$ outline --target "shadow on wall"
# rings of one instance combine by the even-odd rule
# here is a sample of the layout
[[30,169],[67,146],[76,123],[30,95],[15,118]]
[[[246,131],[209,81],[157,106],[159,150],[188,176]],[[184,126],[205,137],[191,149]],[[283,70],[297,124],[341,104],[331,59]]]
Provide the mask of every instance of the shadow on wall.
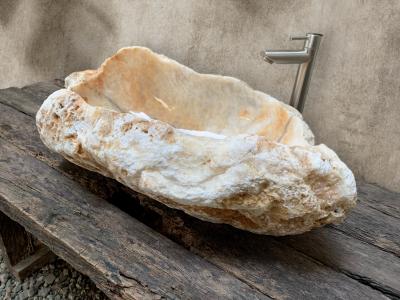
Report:
[[6,27],[10,22],[16,11],[18,5],[20,1],[18,0],[1,0],[0,3],[0,24],[2,27]]
[[91,59],[93,55],[92,51],[101,48],[106,35],[112,35],[114,28],[113,24],[107,14],[97,6],[89,1],[65,0],[58,1],[44,0],[35,1],[32,9],[36,18],[34,27],[36,28],[31,36],[25,53],[26,63],[36,71],[46,73],[47,69],[51,72],[55,67],[65,75],[70,72],[68,64],[70,61],[74,61],[74,66],[81,69],[94,67]]
[[0,23],[7,26],[16,15],[17,9],[28,16],[29,20],[26,25],[27,33],[19,38],[25,38],[23,58],[27,67],[42,78],[53,77],[57,74],[64,75],[71,69],[67,64],[72,61],[75,67],[80,69],[93,67],[93,51],[99,51],[106,40],[114,35],[114,26],[109,16],[101,6],[92,1],[64,0],[55,1],[51,0],[37,0],[29,1],[9,0],[0,0]]
[[97,68],[104,58],[109,55],[109,45],[115,43],[116,31],[112,18],[113,8],[113,1],[108,1],[104,3],[97,0],[91,1],[82,1],[78,0],[72,1],[68,0],[64,0],[66,13],[65,27],[65,34],[68,38],[66,43],[65,72],[68,74],[74,71],[85,69],[90,69]]

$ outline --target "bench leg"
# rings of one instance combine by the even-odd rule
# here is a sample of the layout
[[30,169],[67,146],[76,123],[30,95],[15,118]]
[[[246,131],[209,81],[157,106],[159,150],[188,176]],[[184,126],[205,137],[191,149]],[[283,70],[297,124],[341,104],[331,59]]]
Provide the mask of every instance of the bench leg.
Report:
[[50,262],[56,257],[46,246],[42,244],[29,233],[20,225],[12,220],[10,218],[0,211],[0,251],[1,251],[6,264],[10,271],[18,280],[22,280],[33,272]]

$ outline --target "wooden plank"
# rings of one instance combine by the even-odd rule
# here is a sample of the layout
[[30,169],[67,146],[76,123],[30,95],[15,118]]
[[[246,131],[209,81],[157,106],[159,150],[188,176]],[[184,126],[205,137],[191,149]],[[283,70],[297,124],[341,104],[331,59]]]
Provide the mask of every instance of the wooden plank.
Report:
[[372,208],[390,216],[400,219],[400,194],[385,189],[375,185],[363,182],[359,182],[357,186],[358,186],[358,196],[359,200],[367,205]]
[[400,257],[400,219],[391,216],[374,209],[360,201],[357,207],[352,211],[350,215],[342,224],[333,226],[332,227],[348,235],[373,245],[383,250],[394,254],[398,257]]
[[50,94],[59,89],[63,87],[63,80],[52,80],[52,81],[36,83],[22,88],[12,87],[6,89],[2,89],[0,95],[0,102],[6,105],[14,108],[21,112],[34,117],[36,113],[40,106],[43,102]]
[[[45,82],[40,82],[29,85],[21,88],[21,92],[22,91],[28,94],[32,97],[31,100],[35,102],[37,105],[41,105],[42,102],[52,93],[59,89],[64,88],[64,81],[59,79],[49,81]],[[38,106],[37,109],[39,108]]]
[[[373,299],[377,297],[386,297],[372,289],[369,290],[374,294],[363,294],[368,291],[363,288],[371,285],[361,281],[356,276],[352,277],[336,268],[327,268],[324,263],[310,258],[307,252],[296,251],[279,238],[257,235],[239,231],[227,226],[212,224],[193,224],[188,228],[183,229],[178,226],[169,229],[177,235],[184,235],[188,240],[192,250],[216,264],[255,286],[260,290],[266,290],[271,297],[278,299]],[[388,295],[387,290],[378,290]],[[310,242],[308,247],[317,246]],[[377,266],[374,262],[371,269]],[[181,221],[186,224],[186,218]],[[334,269],[338,273],[332,272]],[[355,284],[361,282],[361,285]],[[375,271],[372,276],[376,275]]]
[[[285,241],[278,240],[278,243],[272,238],[244,234],[241,242],[245,245],[255,245],[250,248],[264,249],[259,254],[259,262],[253,262],[251,267],[242,264],[250,254],[239,245],[233,244],[230,249],[220,255],[219,247],[223,246],[226,240],[230,240],[240,231],[234,230],[230,234],[225,233],[220,236],[221,242],[209,236],[209,232],[221,231],[219,226],[195,220],[185,215],[161,206],[157,206],[150,208],[160,213],[149,212],[138,205],[134,205],[133,210],[136,216],[154,228],[159,230],[185,246],[190,248],[214,263],[228,270],[244,281],[271,295],[279,297],[287,296],[296,297],[306,294],[314,294],[314,297],[321,297],[327,293],[321,287],[328,287],[330,282],[338,282],[337,286],[347,286],[341,283],[349,278],[333,275],[333,272],[284,245]],[[19,125],[5,133],[0,133],[17,144],[24,149],[29,146],[31,151],[35,151],[34,147],[41,147],[40,141],[33,142],[32,139],[28,145],[22,141],[29,139],[30,134],[20,137],[25,132],[29,132],[29,118],[23,115],[18,124],[28,124],[25,129]],[[90,190],[95,183],[90,181],[91,172],[80,169],[79,176],[69,173],[72,177],[85,178],[84,182]],[[315,282],[310,282],[308,275],[299,276],[296,267],[300,268],[315,270]],[[118,198],[125,202],[134,203],[135,201],[122,189],[110,198]],[[285,264],[285,256],[292,257],[291,262],[295,267],[288,269],[286,274],[277,266]],[[144,197],[142,202],[145,206],[154,205],[154,201]],[[340,290],[330,291],[331,295],[351,292],[341,288]],[[391,282],[378,281],[384,286],[390,286]],[[370,251],[379,251],[375,247],[369,246]],[[380,266],[372,263],[370,267],[372,269]],[[294,286],[292,278],[296,278],[298,284]],[[393,270],[388,270],[388,276],[393,275]],[[59,170],[65,171],[57,165],[52,165]],[[373,272],[369,277],[380,276]],[[59,157],[55,154],[50,154],[50,157]],[[267,279],[262,282],[258,277]],[[279,286],[270,283],[279,282]],[[107,196],[107,191],[100,191]],[[213,250],[211,255],[207,249]],[[238,256],[232,257],[231,252]],[[278,257],[276,253],[283,253]],[[278,265],[273,266],[272,261]],[[205,232],[202,228],[208,228]],[[259,241],[254,244],[253,240]],[[118,189],[118,184],[114,182]],[[310,247],[314,246],[310,242]]]
[[[31,116],[35,115],[39,107],[39,103],[32,103],[34,98],[28,94],[23,92],[18,88],[12,87],[5,89],[1,90],[0,97],[0,103],[14,108],[19,111]],[[26,97],[26,99],[23,98]]]
[[364,282],[390,296],[396,297],[400,297],[400,259],[394,255],[389,253],[383,253],[375,248],[362,241],[357,240],[329,227],[328,228],[318,229],[303,235],[278,238],[282,241],[305,254],[351,277]]
[[100,198],[86,191],[78,184],[4,140],[0,138],[0,209],[31,232],[47,245],[53,252],[70,263],[77,270],[87,275],[109,296],[116,299],[142,299],[160,296],[168,298],[214,299],[218,298],[241,299],[269,299],[269,297],[174,243]]

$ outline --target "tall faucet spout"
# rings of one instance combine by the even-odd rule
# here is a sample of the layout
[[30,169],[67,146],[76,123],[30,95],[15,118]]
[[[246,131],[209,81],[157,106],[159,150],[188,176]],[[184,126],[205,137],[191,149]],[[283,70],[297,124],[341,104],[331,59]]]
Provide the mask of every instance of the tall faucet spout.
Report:
[[261,52],[261,55],[263,59],[267,62],[271,64],[275,63],[280,64],[299,64],[304,63],[310,60],[311,56],[307,48],[306,50],[281,50],[283,51],[277,50],[266,50]]
[[280,64],[297,64],[299,65],[290,100],[290,105],[296,108],[301,112],[303,111],[314,63],[315,57],[317,53],[322,36],[322,34],[316,33],[307,33],[306,36],[299,36],[291,37],[291,40],[304,40],[304,48],[300,50],[266,50],[261,52],[262,59],[271,64],[275,63]]

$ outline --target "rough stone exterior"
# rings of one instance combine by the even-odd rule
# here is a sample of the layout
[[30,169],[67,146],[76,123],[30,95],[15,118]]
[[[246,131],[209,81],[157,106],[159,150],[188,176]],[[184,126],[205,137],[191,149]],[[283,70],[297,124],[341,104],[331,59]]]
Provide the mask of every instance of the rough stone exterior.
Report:
[[133,47],[122,49],[114,56],[106,60],[98,70],[74,73],[66,79],[66,87],[50,95],[37,113],[36,121],[41,138],[47,146],[74,163],[117,180],[137,191],[156,199],[165,204],[207,221],[230,224],[236,227],[258,233],[276,235],[298,234],[325,224],[340,222],[356,202],[356,187],[353,174],[334,152],[324,145],[314,145],[314,137],[299,113],[289,106],[265,94],[253,90],[242,81],[229,77],[200,74],[146,48]]

